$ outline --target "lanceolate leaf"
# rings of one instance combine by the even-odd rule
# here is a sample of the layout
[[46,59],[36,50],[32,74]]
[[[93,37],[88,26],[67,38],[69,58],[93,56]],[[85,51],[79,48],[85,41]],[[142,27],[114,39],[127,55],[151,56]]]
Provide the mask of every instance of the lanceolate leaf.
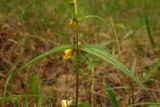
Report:
[[132,71],[127,68],[126,66],[121,63],[116,59],[108,52],[104,49],[100,47],[93,45],[88,44],[84,44],[83,46],[82,44],[80,48],[85,51],[98,57],[112,64],[119,69],[124,73],[130,77],[132,79],[138,84],[143,87],[142,85],[138,80]]
[[112,88],[108,82],[104,82],[106,83],[104,84],[106,89],[108,93],[108,95],[113,107],[118,107],[118,103],[116,97],[116,96]]
[[73,48],[73,45],[71,44],[65,44],[60,46],[59,46],[55,48],[48,50],[48,51],[41,54],[32,59],[19,69],[18,71],[20,71],[29,65],[41,59],[50,55],[52,55],[62,51],[66,49]]
[[12,72],[11,71],[6,81],[4,88],[4,93],[3,93],[5,96],[7,88],[9,81],[13,78],[15,74],[21,72],[22,70],[23,69],[27,67],[29,65],[41,59],[50,55],[52,55],[59,52],[69,48],[73,48],[73,45],[71,44],[66,44],[59,46],[50,50],[48,50],[48,51],[41,54],[32,59],[22,66],[19,70]]

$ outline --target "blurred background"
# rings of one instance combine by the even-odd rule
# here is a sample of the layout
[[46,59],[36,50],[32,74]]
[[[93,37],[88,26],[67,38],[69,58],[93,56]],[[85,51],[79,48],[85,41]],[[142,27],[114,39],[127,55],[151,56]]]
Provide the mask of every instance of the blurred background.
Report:
[[[80,41],[82,44],[87,43],[95,44],[105,48],[107,50],[120,61],[136,73],[137,77],[142,81],[147,88],[153,95],[149,96],[127,77],[113,66],[107,63],[102,61],[98,58],[87,54],[81,51],[80,88],[80,100],[88,105],[89,104],[93,107],[112,107],[103,84],[104,81],[109,81],[112,87],[115,88],[115,91],[120,107],[126,107],[130,105],[142,102],[160,102],[160,41],[160,1],[158,0],[82,0],[78,0],[78,8],[79,16],[82,17],[89,15],[96,15],[101,17],[101,20],[93,18],[80,22]],[[69,21],[72,17],[69,8],[63,0],[0,0],[0,97],[0,107],[36,107],[37,102],[41,102],[42,107],[61,107],[60,103],[62,99],[75,99],[75,81],[74,66],[73,62],[74,58],[70,61],[65,61],[63,58],[63,52],[56,55],[47,57],[29,66],[22,72],[16,75],[9,84],[7,89],[5,89],[5,83],[10,72],[14,72],[29,60],[43,52],[45,52],[50,49],[65,43],[73,43],[75,32],[73,28],[69,25]],[[134,106],[137,107],[152,107],[150,106]]]

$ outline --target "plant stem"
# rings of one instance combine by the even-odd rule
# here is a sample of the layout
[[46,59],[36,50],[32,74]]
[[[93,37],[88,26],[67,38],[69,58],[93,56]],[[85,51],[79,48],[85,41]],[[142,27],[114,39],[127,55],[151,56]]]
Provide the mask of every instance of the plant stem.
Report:
[[91,107],[94,107],[94,68],[92,66],[91,74],[92,72],[91,79]]
[[76,17],[75,15],[76,19],[76,50],[75,48],[76,54],[76,107],[78,107],[78,102],[79,90],[78,92],[79,88],[79,47],[78,43],[79,39],[79,27],[78,18],[77,5],[77,0],[76,0],[74,5],[75,11],[75,13]]
[[78,107],[78,101],[79,91],[78,93],[79,85],[79,50],[78,41],[79,37],[78,39],[79,26],[77,22],[77,28],[76,41],[76,107]]

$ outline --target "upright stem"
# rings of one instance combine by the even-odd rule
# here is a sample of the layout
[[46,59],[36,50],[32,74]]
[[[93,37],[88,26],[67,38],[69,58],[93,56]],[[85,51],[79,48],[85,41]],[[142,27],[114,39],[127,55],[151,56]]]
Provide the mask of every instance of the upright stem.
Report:
[[91,73],[92,73],[91,78],[91,107],[94,107],[94,68],[92,68]]
[[79,51],[78,38],[79,26],[77,22],[77,28],[76,41],[76,50],[75,48],[76,52],[76,107],[78,107],[78,101],[79,91],[78,93],[79,85]]
[[75,48],[76,54],[76,107],[78,107],[78,101],[79,91],[78,93],[79,85],[79,47],[78,43],[79,39],[79,27],[78,18],[77,5],[77,0],[75,0],[74,9],[75,7],[75,11],[76,25],[76,50]]

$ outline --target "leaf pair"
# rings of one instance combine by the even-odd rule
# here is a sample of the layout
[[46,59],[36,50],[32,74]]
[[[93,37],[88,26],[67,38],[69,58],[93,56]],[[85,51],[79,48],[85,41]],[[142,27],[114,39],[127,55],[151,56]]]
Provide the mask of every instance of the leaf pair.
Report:
[[[86,52],[94,55],[112,64],[119,69],[125,74],[128,76],[139,85],[142,87],[143,87],[143,86],[139,80],[138,82],[138,80],[132,71],[127,68],[126,66],[121,63],[116,59],[108,52],[104,49],[100,47],[94,45],[88,44],[83,44],[85,45],[80,45],[79,49],[80,49]],[[74,45],[70,44],[65,44],[63,45],[62,45],[58,47],[52,49],[37,56],[25,64],[18,70],[14,72],[10,72],[10,73],[6,81],[4,91],[4,95],[6,94],[8,85],[12,78],[18,73],[23,72],[21,71],[29,65],[36,62],[37,61],[41,59],[50,55],[52,55],[60,52],[65,50],[66,49],[74,49]],[[110,93],[113,94],[113,92],[109,90]],[[106,87],[111,87],[108,85],[106,85]]]

